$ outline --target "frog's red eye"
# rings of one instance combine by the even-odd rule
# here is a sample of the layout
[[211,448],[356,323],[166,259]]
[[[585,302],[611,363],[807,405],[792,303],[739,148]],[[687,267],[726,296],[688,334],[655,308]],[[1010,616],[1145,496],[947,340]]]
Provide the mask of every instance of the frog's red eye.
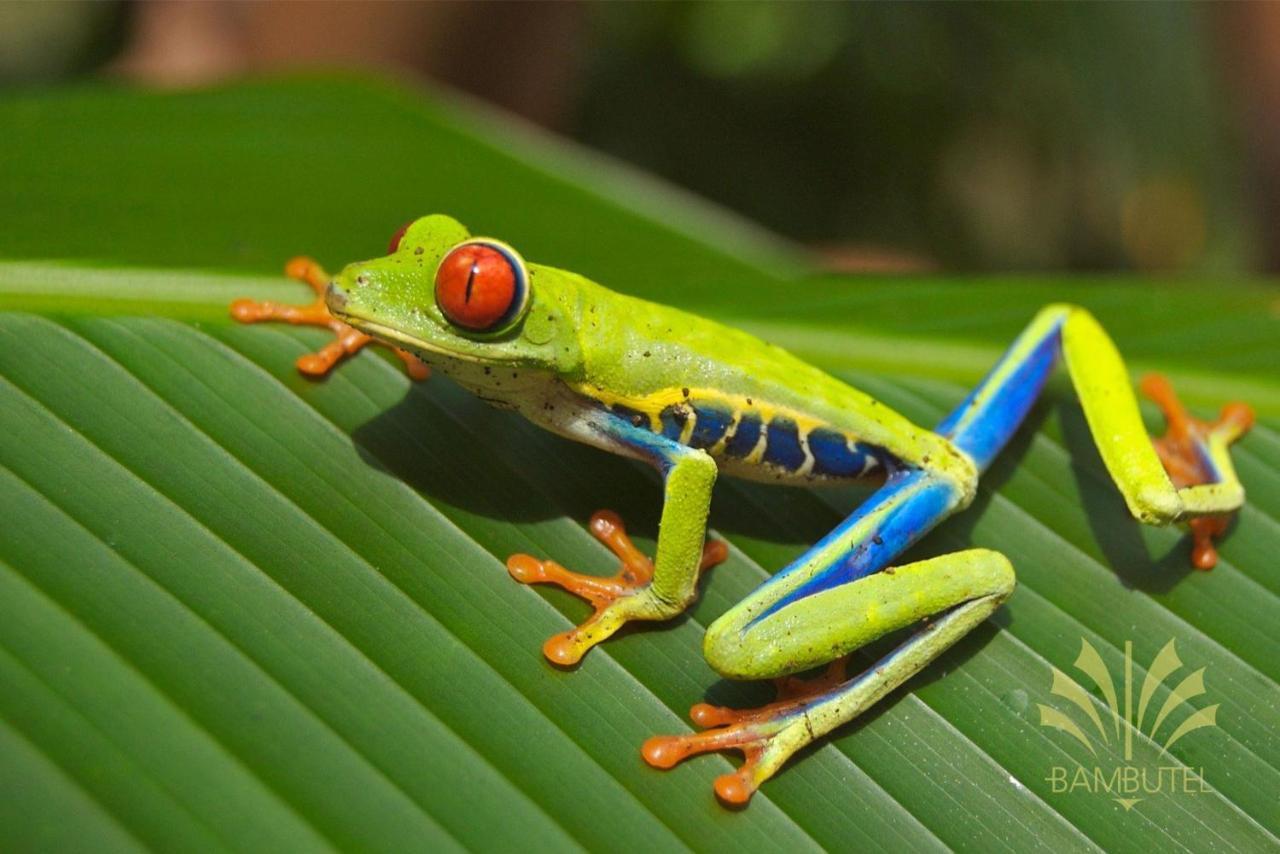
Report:
[[392,254],[396,252],[404,235],[412,224],[413,220],[407,222],[398,229],[392,237],[389,243],[388,250],[388,254]]
[[505,327],[518,318],[527,305],[528,295],[527,275],[523,261],[514,249],[496,241],[486,240],[472,240],[456,246],[444,258],[437,269],[435,295],[437,304],[447,319],[455,325],[474,332],[492,331]]

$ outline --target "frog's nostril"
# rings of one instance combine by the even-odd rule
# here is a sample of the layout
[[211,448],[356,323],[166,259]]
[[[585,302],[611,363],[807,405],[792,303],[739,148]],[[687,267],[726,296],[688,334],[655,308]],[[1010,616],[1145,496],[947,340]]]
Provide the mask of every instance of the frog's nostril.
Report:
[[348,297],[345,291],[335,282],[331,281],[326,289],[325,300],[328,307],[331,311],[341,312],[344,309],[348,301]]

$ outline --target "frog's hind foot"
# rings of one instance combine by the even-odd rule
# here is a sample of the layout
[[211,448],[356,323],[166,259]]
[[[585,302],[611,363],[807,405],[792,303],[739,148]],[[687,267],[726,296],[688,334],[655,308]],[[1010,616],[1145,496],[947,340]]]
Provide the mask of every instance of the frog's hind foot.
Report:
[[700,703],[690,709],[690,719],[704,730],[696,734],[652,737],[642,747],[642,757],[652,766],[667,770],[690,756],[708,752],[732,749],[743,753],[745,761],[735,772],[719,776],[714,783],[715,794],[727,804],[744,805],[759,787],[795,752],[816,737],[808,712],[810,706],[828,699],[847,683],[847,657],[832,663],[823,675],[812,679],[785,677],[774,681],[777,697],[774,702],[756,708],[737,710]]
[[[554,584],[588,601],[595,609],[594,614],[576,629],[550,637],[543,646],[544,653],[551,662],[564,666],[576,664],[590,648],[608,638],[630,620],[658,620],[672,616],[680,610],[662,602],[651,593],[649,584],[653,575],[653,561],[637,549],[626,532],[624,524],[617,514],[606,510],[595,513],[589,523],[590,532],[621,560],[618,574],[608,578],[571,572],[554,561],[537,559],[527,554],[515,554],[507,559],[507,568],[514,579],[525,584],[547,583]],[[727,548],[722,541],[708,540],[704,546],[700,569],[705,570],[723,561],[727,556]]]
[[[309,376],[320,377],[326,375],[340,359],[357,352],[371,343],[381,343],[332,316],[327,307],[324,294],[330,277],[315,260],[305,257],[295,257],[286,264],[285,273],[289,277],[309,285],[317,297],[307,305],[294,305],[247,299],[237,299],[229,306],[232,317],[242,323],[277,321],[293,324],[329,328],[334,334],[334,340],[316,352],[299,357],[295,364],[300,372]],[[424,380],[430,375],[428,366],[408,351],[391,347],[404,364],[407,373],[413,380]]]
[[[1225,447],[1245,434],[1253,424],[1254,414],[1249,406],[1240,402],[1229,403],[1222,408],[1217,419],[1208,422],[1191,416],[1176,395],[1168,379],[1158,374],[1149,374],[1142,379],[1140,386],[1142,393],[1161,408],[1167,424],[1165,435],[1152,440],[1159,458],[1175,487],[1180,488],[1218,482],[1218,475],[1213,462],[1214,445]],[[1212,514],[1194,517],[1188,520],[1193,541],[1192,562],[1197,569],[1211,570],[1218,560],[1213,538],[1224,535],[1232,519],[1230,514]]]

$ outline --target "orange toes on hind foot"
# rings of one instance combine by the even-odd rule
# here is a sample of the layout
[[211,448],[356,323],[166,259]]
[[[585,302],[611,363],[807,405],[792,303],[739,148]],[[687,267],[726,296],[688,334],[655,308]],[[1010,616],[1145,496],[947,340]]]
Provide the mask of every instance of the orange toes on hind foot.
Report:
[[1205,571],[1213,569],[1216,565],[1218,557],[1214,540],[1225,534],[1230,524],[1230,516],[1207,516],[1192,519],[1188,522],[1193,541],[1191,557],[1193,566],[1197,569]]
[[[813,703],[827,698],[847,683],[847,657],[831,663],[823,675],[810,679],[791,677],[775,680],[777,698],[774,702],[754,708],[734,709],[702,703],[695,704],[690,711],[690,719],[704,731],[685,735],[651,737],[641,748],[642,758],[653,767],[667,770],[689,757],[706,752],[733,750],[741,752],[745,761],[735,772],[719,776],[714,783],[715,793],[721,801],[734,806],[746,804],[760,785],[775,773],[788,756],[815,737],[806,710]],[[796,738],[797,727],[804,727],[808,737]]]
[[761,759],[774,733],[760,732],[746,724],[736,724],[722,728],[684,736],[656,736],[647,740],[641,748],[641,754],[646,763],[655,768],[667,770],[693,755],[720,750],[738,750],[745,756],[745,762],[734,772],[717,777],[713,785],[717,797],[727,804],[742,805],[748,802],[765,778],[757,773]]
[[751,761],[749,760],[736,772],[717,777],[713,784],[714,791],[719,799],[726,803],[737,806],[746,804],[758,789],[758,785],[755,781],[752,772]]
[[[1167,424],[1165,435],[1152,440],[1161,462],[1175,487],[1180,488],[1214,482],[1216,477],[1203,446],[1210,441],[1233,442],[1247,432],[1254,423],[1255,416],[1251,407],[1241,402],[1229,402],[1221,410],[1217,419],[1210,421],[1201,420],[1191,415],[1180,401],[1168,379],[1159,374],[1148,374],[1140,383],[1141,392],[1161,408]],[[1231,514],[1201,516],[1188,520],[1193,542],[1191,560],[1196,569],[1209,570],[1216,566],[1217,556],[1214,539],[1224,535],[1230,524]]]

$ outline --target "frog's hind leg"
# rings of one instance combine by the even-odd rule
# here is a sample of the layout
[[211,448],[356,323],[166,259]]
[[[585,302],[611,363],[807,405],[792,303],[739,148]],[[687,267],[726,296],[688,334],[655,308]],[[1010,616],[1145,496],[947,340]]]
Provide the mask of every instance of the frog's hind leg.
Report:
[[747,759],[736,772],[721,776],[715,783],[716,794],[727,803],[742,803],[796,751],[862,713],[921,669],[998,608],[1013,590],[1014,576],[1009,562],[996,552],[974,549],[886,569],[899,552],[962,504],[965,488],[925,471],[904,470],[894,474],[886,485],[838,529],[708,628],[704,653],[719,673],[737,679],[778,677],[838,659],[886,634],[926,622],[922,628],[861,674],[847,680],[839,666],[805,686],[791,679],[777,701],[758,709],[738,711],[699,704],[690,713],[696,724],[711,728],[693,735],[655,737],[644,744],[642,754],[649,764],[665,769],[694,754],[723,749],[740,750]]
[[1164,408],[1170,433],[1155,442],[1147,435],[1126,368],[1112,340],[1088,311],[1070,305],[1053,305],[1042,310],[974,392],[936,430],[972,457],[983,471],[1026,415],[1059,357],[1063,357],[1100,457],[1134,517],[1147,524],[1190,523],[1196,540],[1192,561],[1201,568],[1211,568],[1215,559],[1210,536],[1225,532],[1229,514],[1243,505],[1244,492],[1231,461],[1228,447],[1253,423],[1252,411],[1243,403],[1229,403],[1215,422],[1202,422],[1189,417],[1178,403],[1168,382],[1160,378],[1144,381],[1143,391]]
[[[667,769],[685,758],[703,752],[733,749],[743,752],[746,762],[736,771],[715,780],[716,795],[730,804],[746,803],[761,783],[773,776],[793,753],[863,713],[914,675],[992,614],[1012,592],[1015,577],[1008,560],[996,552],[974,549],[902,566],[860,581],[835,594],[815,598],[815,606],[847,608],[851,614],[883,602],[885,596],[911,595],[934,588],[940,579],[957,588],[956,604],[856,677],[833,685],[827,677],[820,677],[815,690],[756,709],[739,711],[699,704],[690,711],[695,723],[712,728],[694,735],[654,737],[645,743],[641,754],[650,765]],[[919,623],[920,614],[903,612],[894,624],[865,619],[864,626],[877,634]],[[884,579],[882,584],[868,583]]]
[[[798,749],[861,713],[916,673],[997,609],[1014,589],[1014,574],[1008,560],[996,552],[974,549],[892,568],[888,564],[905,548],[972,497],[973,483],[955,483],[939,471],[901,469],[862,507],[813,548],[712,624],[705,638],[705,656],[718,673],[736,679],[774,678],[836,659],[886,634],[925,621],[923,628],[860,675],[836,685],[825,684],[809,697],[786,699],[757,710],[739,711],[696,705],[695,721],[713,728],[698,734],[650,739],[641,751],[650,764],[667,769],[692,754],[724,749],[741,750],[748,759],[737,772],[717,779],[716,792],[727,802],[742,803]],[[982,472],[1007,443],[1033,404],[1060,357],[1065,359],[1102,458],[1135,517],[1158,524],[1227,512],[1239,506],[1244,496],[1231,464],[1227,446],[1252,422],[1248,406],[1231,404],[1214,424],[1199,424],[1182,412],[1165,383],[1150,379],[1143,388],[1165,408],[1171,434],[1153,445],[1146,434],[1127,375],[1111,341],[1087,312],[1073,306],[1052,306],[1041,312],[974,392],[936,428]]]
[[[306,257],[295,257],[286,264],[285,274],[310,286],[317,296],[310,304],[294,305],[240,298],[231,304],[230,311],[233,318],[243,323],[278,321],[292,324],[325,327],[334,333],[335,339],[316,352],[301,356],[295,363],[299,371],[310,376],[318,377],[327,374],[340,359],[357,352],[371,343],[381,343],[333,317],[325,304],[325,293],[330,277],[316,261]],[[404,364],[407,373],[413,380],[423,380],[429,376],[429,367],[407,351],[392,347]]]
[[783,700],[760,709],[741,711],[694,706],[694,721],[713,728],[694,735],[656,737],[646,742],[641,753],[649,764],[666,769],[693,754],[724,749],[739,749],[747,759],[737,772],[720,777],[714,786],[720,799],[743,804],[795,751],[855,717],[912,676],[998,608],[1014,589],[1014,573],[1008,561],[996,552],[976,549],[891,568],[890,562],[933,527],[972,500],[977,475],[1005,445],[1030,408],[1057,360],[1061,317],[1041,317],[1011,348],[1010,354],[937,430],[973,461],[975,482],[958,482],[940,472],[903,468],[892,473],[883,487],[821,541],[710,626],[704,642],[705,657],[720,674],[735,679],[771,678],[799,672],[845,655],[882,636],[933,618],[927,625],[862,674],[801,700]]

